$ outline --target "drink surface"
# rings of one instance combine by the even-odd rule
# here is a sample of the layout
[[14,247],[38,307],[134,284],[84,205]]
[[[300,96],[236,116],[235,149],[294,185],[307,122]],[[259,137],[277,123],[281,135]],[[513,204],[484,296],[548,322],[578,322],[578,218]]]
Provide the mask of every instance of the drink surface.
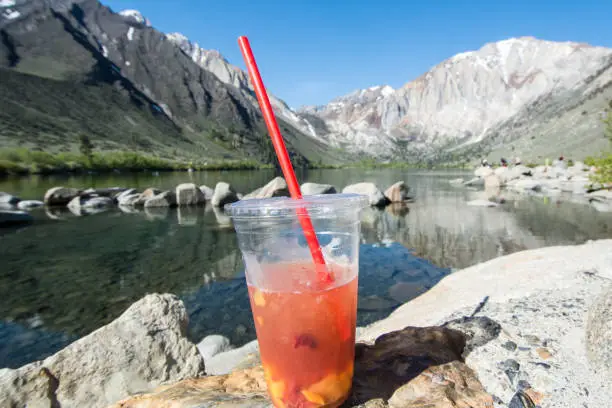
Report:
[[346,398],[350,390],[353,372],[357,293],[357,275],[347,267],[331,266],[334,276],[351,278],[325,285],[313,283],[299,278],[305,276],[316,276],[315,265],[306,263],[264,265],[267,282],[274,282],[272,290],[259,288],[249,285],[249,293],[268,390],[276,407],[292,408],[333,407],[340,405]]

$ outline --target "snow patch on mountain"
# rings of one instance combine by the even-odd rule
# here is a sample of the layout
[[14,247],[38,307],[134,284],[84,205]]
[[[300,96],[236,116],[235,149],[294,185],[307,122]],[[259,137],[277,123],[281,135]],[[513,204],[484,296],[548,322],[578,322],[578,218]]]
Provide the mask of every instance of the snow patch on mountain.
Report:
[[131,9],[127,9],[127,10],[120,11],[118,14],[122,15],[124,17],[129,18],[133,20],[138,23],[143,24],[147,26],[151,26],[151,24],[149,20],[144,17],[140,11]]
[[127,36],[128,40],[131,41],[133,40],[134,29],[135,28],[131,27],[128,29]]
[[0,7],[10,7],[15,6],[16,3],[15,0],[0,0]]

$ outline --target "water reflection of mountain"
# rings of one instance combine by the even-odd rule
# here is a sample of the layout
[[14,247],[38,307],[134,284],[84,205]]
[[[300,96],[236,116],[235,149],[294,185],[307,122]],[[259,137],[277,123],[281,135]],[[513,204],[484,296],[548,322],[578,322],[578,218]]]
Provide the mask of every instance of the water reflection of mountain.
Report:
[[482,198],[482,193],[474,192],[467,197],[436,191],[419,197],[417,202],[404,205],[394,205],[382,210],[372,208],[365,210],[362,219],[362,241],[372,243],[398,242],[439,266],[457,268],[462,268],[517,251],[551,245],[559,245],[583,242],[588,239],[609,237],[612,232],[612,217],[602,218],[590,207],[561,198],[554,199],[543,197],[510,196],[504,204],[493,208],[467,206],[467,199]]

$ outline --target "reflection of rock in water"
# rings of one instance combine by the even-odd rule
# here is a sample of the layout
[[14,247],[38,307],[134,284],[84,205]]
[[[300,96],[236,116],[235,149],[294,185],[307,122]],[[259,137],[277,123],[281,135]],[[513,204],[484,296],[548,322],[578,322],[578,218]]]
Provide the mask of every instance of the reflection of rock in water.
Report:
[[417,255],[423,256],[441,266],[461,268],[511,252],[527,248],[537,247],[540,243],[539,239],[519,225],[514,214],[495,208],[468,207],[463,197],[453,196],[440,196],[428,201],[426,197],[420,197],[417,202],[409,206],[410,211],[403,214],[398,210],[380,211],[372,208],[364,210],[362,232],[365,242],[383,242],[395,241],[415,250]]
[[161,220],[165,220],[169,215],[170,209],[167,207],[145,207],[144,209],[144,213],[147,219],[152,221]]
[[214,213],[216,220],[220,227],[225,228],[232,228],[232,224],[231,219],[223,210],[217,207],[213,206],[212,205],[212,209]]
[[192,226],[197,225],[198,221],[198,215],[200,212],[198,208],[182,206],[183,207],[178,207],[176,211],[177,215],[177,221],[179,225],[186,226]]
[[[67,333],[72,336],[84,335],[111,321],[124,311],[130,304],[151,292],[181,294],[202,286],[208,280],[233,278],[242,268],[235,235],[232,230],[220,230],[212,213],[206,214],[204,208],[197,208],[198,225],[194,227],[180,227],[174,214],[154,222],[147,222],[145,215],[124,214],[120,212],[90,217],[65,223],[49,222],[42,228],[27,228],[5,239],[0,246],[1,269],[0,280],[0,315],[21,324],[38,314],[44,323],[44,330]],[[75,217],[70,212],[47,209],[55,216]],[[13,351],[21,352],[19,343],[12,343]]]

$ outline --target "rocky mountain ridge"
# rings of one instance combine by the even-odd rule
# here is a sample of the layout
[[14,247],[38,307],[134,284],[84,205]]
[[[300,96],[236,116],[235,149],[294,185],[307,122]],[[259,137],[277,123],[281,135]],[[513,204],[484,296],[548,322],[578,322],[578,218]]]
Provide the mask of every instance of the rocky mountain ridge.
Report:
[[[252,97],[222,81],[214,74],[197,64],[162,33],[154,29],[143,15],[134,9],[116,13],[94,0],[4,0],[0,7],[0,63],[1,77],[0,142],[3,147],[16,145],[33,149],[64,151],[74,150],[80,134],[88,134],[99,150],[130,150],[173,158],[211,160],[251,158],[265,162],[274,162],[274,156],[260,112]],[[281,127],[292,155],[298,164],[310,161],[334,161],[326,145],[302,133],[281,120]]]
[[[362,147],[380,156],[408,156],[422,153],[430,155],[434,152],[466,149],[476,145],[486,150],[492,148],[490,139],[499,139],[499,134],[505,134],[503,138],[513,139],[508,124],[512,124],[528,110],[534,111],[537,107],[560,111],[556,105],[570,100],[578,107],[594,92],[604,93],[605,97],[612,97],[610,90],[612,49],[571,42],[563,43],[539,40],[532,37],[520,37],[484,45],[481,49],[456,55],[437,65],[416,79],[395,90],[389,87],[375,87],[357,91],[332,101],[326,105],[299,109],[298,114],[315,115],[325,122],[330,132],[326,137],[330,144],[358,150]],[[590,132],[597,132],[596,113],[601,112],[605,105],[604,101],[590,113]]]
[[[131,149],[182,156],[238,158],[247,156],[273,162],[273,155],[247,73],[227,61],[219,51],[203,48],[180,33],[163,34],[152,27],[150,21],[137,10],[112,11],[95,0],[0,0],[0,68],[3,74],[0,84],[5,108],[0,114],[0,143],[38,148],[50,145],[72,150],[78,133],[91,133],[103,149],[125,148],[126,133]],[[478,50],[458,54],[435,66],[415,80],[395,89],[387,85],[369,87],[334,99],[328,105],[304,107],[296,111],[271,93],[270,98],[292,153],[302,161],[340,162],[347,151],[352,159],[372,157],[384,160],[432,161],[471,160],[486,154],[492,157],[514,155],[533,160],[571,150],[580,158],[607,147],[601,135],[600,117],[612,96],[612,49],[571,42],[562,43],[522,37],[486,44]],[[36,95],[24,104],[23,95]],[[73,105],[63,96],[70,95]]]

